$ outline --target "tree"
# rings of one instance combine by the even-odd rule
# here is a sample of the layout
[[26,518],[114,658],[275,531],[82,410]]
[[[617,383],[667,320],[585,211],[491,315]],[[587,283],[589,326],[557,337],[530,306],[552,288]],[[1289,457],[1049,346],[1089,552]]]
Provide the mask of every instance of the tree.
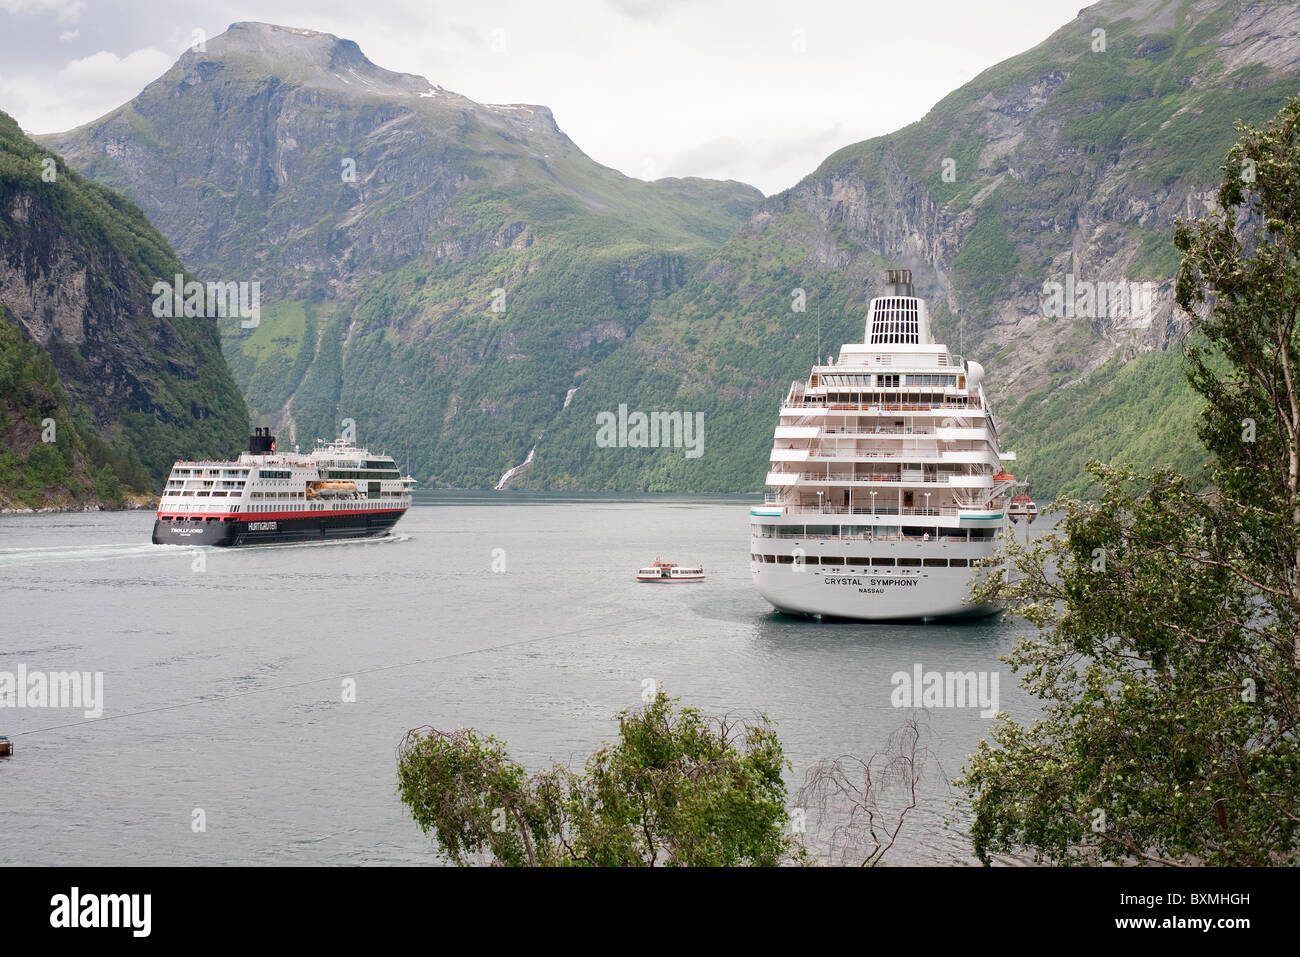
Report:
[[508,866],[592,865],[597,866],[773,866],[800,856],[788,827],[783,772],[789,768],[774,730],[764,715],[752,722],[706,717],[693,707],[680,708],[660,690],[644,708],[619,714],[619,742],[596,751],[579,774],[562,765],[531,777],[508,757],[501,742],[465,729],[450,734],[426,727],[409,732],[398,752],[398,793],[419,825],[454,863],[465,864],[475,857]]
[[924,743],[921,718],[915,712],[904,724],[889,735],[882,749],[865,758],[848,754],[816,763],[808,771],[795,803],[802,809],[816,811],[819,827],[830,821],[826,852],[833,862],[866,866],[879,866],[895,843],[907,816],[918,804],[917,789],[930,763],[937,764],[937,758]]
[[1177,303],[1191,314],[1196,343],[1188,349],[1188,380],[1208,402],[1198,432],[1211,455],[1209,492],[1193,493],[1184,478],[1165,468],[1147,474],[1089,464],[1101,491],[1100,502],[1059,501],[1063,517],[1056,533],[1007,551],[1010,573],[989,575],[974,587],[979,600],[1001,600],[1038,628],[1008,659],[1044,704],[1044,716],[1027,727],[1003,718],[969,762],[961,782],[972,799],[974,847],[985,864],[995,852],[1031,851],[1036,858],[1068,863],[1149,861],[1170,864],[1258,865],[1300,862],[1300,685],[1297,655],[1300,615],[1297,550],[1300,545],[1300,403],[1298,399],[1296,319],[1300,299],[1300,97],[1262,129],[1239,126],[1240,139],[1228,155],[1215,213],[1177,226],[1174,242],[1184,256],[1177,283]]

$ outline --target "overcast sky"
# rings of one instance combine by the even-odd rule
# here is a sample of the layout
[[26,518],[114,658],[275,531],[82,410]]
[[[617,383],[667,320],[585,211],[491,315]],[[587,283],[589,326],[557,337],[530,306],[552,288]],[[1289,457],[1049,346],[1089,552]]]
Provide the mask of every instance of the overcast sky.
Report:
[[590,157],[635,177],[690,176],[741,179],[771,194],[794,184],[839,147],[897,129],[921,117],[939,98],[993,64],[1036,44],[1076,16],[1086,0],[522,0],[256,0],[0,0],[0,106],[31,133],[57,132],[85,123],[120,105],[168,68],[201,29],[212,37],[239,20],[257,20],[324,31],[355,40],[374,63],[391,70],[413,73],[483,103],[539,103],[551,107],[560,126]]

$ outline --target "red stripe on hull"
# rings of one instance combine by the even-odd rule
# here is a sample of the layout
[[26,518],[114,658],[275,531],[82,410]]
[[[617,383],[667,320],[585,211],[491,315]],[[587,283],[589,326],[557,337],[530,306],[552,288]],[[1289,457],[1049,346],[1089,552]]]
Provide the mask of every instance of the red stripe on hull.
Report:
[[187,518],[214,519],[230,519],[238,521],[286,520],[296,518],[323,518],[336,515],[405,513],[405,508],[386,509],[325,510],[317,511],[265,512],[234,513],[230,512],[196,512],[172,513],[159,510],[156,514],[156,518],[162,520],[183,520]]

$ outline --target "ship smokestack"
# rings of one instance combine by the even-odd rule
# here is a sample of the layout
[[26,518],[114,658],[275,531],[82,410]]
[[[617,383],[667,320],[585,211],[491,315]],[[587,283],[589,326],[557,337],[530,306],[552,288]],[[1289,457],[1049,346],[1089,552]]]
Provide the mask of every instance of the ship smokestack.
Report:
[[890,295],[898,297],[914,297],[911,271],[908,269],[886,270],[886,284],[892,287]]
[[275,438],[270,432],[269,427],[255,427],[254,431],[249,440],[249,453],[254,454],[269,454],[275,452]]

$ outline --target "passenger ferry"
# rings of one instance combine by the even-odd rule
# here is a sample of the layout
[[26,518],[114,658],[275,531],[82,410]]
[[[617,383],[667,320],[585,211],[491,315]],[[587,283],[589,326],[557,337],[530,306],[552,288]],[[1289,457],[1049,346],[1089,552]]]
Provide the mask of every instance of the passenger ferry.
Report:
[[638,581],[647,582],[692,582],[705,580],[704,569],[700,566],[683,566],[676,563],[657,560],[653,563],[638,570],[636,577]]
[[965,603],[971,578],[994,551],[1008,524],[1007,506],[1016,481],[1000,465],[1016,455],[1000,451],[996,429],[982,385],[985,369],[933,340],[926,301],[915,296],[909,270],[891,270],[885,279],[893,290],[869,303],[863,342],[842,345],[838,358],[814,367],[805,383],[793,382],[781,404],[764,504],[750,509],[751,573],[758,591],[779,611],[796,615],[874,621],[981,617],[997,612],[997,607]]
[[376,537],[387,533],[410,506],[415,479],[401,475],[393,459],[339,440],[327,443],[320,440],[310,453],[277,453],[275,438],[267,428],[257,428],[250,438],[249,449],[235,461],[177,461],[169,475],[157,512],[152,541],[156,544],[180,544],[226,546]]

